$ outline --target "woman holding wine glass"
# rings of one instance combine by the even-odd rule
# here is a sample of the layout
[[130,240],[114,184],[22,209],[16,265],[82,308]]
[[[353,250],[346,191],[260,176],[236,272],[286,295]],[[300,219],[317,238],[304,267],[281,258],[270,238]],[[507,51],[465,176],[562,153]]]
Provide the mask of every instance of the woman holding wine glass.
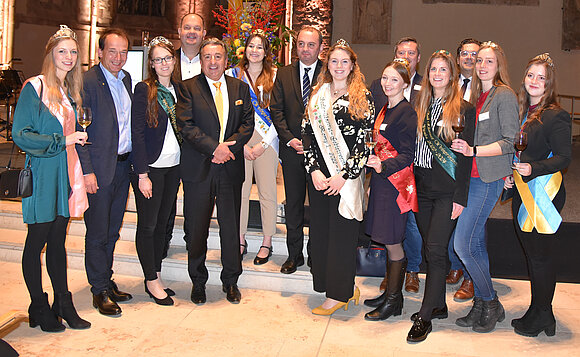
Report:
[[145,278],[145,291],[158,305],[173,305],[174,301],[170,296],[175,294],[171,289],[166,288],[161,278],[161,268],[165,243],[166,229],[177,194],[180,180],[180,144],[182,140],[177,128],[175,112],[176,98],[176,81],[172,79],[175,63],[175,51],[172,43],[161,35],[150,40],[148,56],[148,77],[136,85],[133,99],[131,127],[132,131],[133,162],[135,174],[132,179],[137,209],[137,228],[135,241],[138,255]]
[[367,163],[374,171],[371,178],[369,203],[366,215],[366,232],[372,240],[385,245],[387,250],[387,285],[383,294],[376,298],[364,300],[364,305],[376,308],[365,315],[365,319],[373,321],[386,319],[391,316],[401,314],[403,303],[402,289],[407,263],[402,243],[405,235],[405,230],[408,214],[414,214],[410,210],[417,211],[417,199],[412,165],[414,158],[417,129],[417,117],[414,109],[404,97],[403,92],[410,84],[408,61],[404,59],[396,59],[386,65],[381,77],[381,86],[388,99],[387,103],[381,110],[375,122],[370,139],[376,142],[375,151],[376,155],[370,155]]
[[364,83],[364,77],[359,68],[356,55],[347,42],[341,39],[331,46],[326,56],[317,82],[313,89],[302,125],[302,138],[304,149],[305,168],[309,175],[308,188],[311,211],[310,232],[313,282],[315,291],[326,293],[326,299],[323,304],[311,311],[315,315],[330,315],[343,306],[346,310],[351,299],[358,305],[360,290],[354,284],[356,269],[356,250],[359,227],[363,214],[363,179],[362,174],[370,151],[365,145],[365,131],[371,127],[374,116],[374,107],[372,97]]
[[[82,115],[82,105],[81,92],[83,84],[78,42],[75,33],[63,24],[60,29],[50,37],[46,45],[41,75],[28,79],[20,94],[14,115],[13,132],[14,143],[26,153],[26,165],[31,167],[33,184],[32,196],[22,199],[22,210],[24,222],[29,226],[22,257],[22,267],[25,282],[30,295],[29,320],[31,328],[39,325],[43,331],[54,332],[65,330],[65,326],[59,321],[62,317],[72,329],[86,329],[92,325],[78,316],[67,283],[67,260],[65,244],[69,216],[81,217],[88,206],[82,171],[74,144],[85,145],[87,133],[75,131],[77,115]],[[48,302],[48,295],[42,291],[41,254],[46,244],[46,266],[54,290],[54,302],[51,309]]]
[[407,337],[407,342],[419,342],[425,340],[432,329],[431,319],[436,318],[441,319],[449,316],[445,299],[448,252],[448,246],[457,218],[462,216],[462,212],[468,201],[469,175],[471,168],[471,160],[463,155],[454,153],[450,148],[456,135],[452,129],[459,117],[465,117],[465,127],[459,135],[463,142],[472,143],[475,123],[475,111],[473,106],[463,100],[458,83],[458,72],[453,58],[447,50],[439,50],[432,54],[427,64],[421,90],[416,101],[416,110],[418,118],[418,138],[415,151],[414,170],[417,187],[418,204],[419,210],[415,215],[419,230],[424,241],[427,266],[426,284],[422,304],[419,311],[411,316],[413,323]]
[[[557,98],[555,65],[549,54],[545,53],[531,59],[526,68],[518,96],[521,132],[527,135],[527,147],[515,147],[521,151],[520,161],[515,163],[514,176],[517,189],[512,202],[512,212],[517,234],[522,244],[527,260],[531,286],[531,304],[523,316],[511,321],[514,331],[521,335],[534,337],[543,331],[549,336],[554,335],[556,323],[551,304],[553,299],[556,282],[556,265],[558,257],[556,253],[558,230],[561,220],[560,213],[564,205],[566,194],[561,171],[569,166],[571,159],[571,122],[570,115],[560,107]],[[532,216],[527,213],[537,205],[539,214]],[[539,200],[540,193],[549,195],[550,200]],[[545,191],[535,189],[538,187],[548,187]],[[512,179],[505,186],[514,185]]]
[[471,328],[477,332],[489,332],[493,330],[497,322],[502,322],[506,315],[491,281],[485,233],[485,224],[502,191],[505,178],[510,175],[514,149],[513,142],[519,127],[517,99],[510,87],[507,72],[507,61],[501,46],[489,41],[482,44],[477,55],[472,84],[471,102],[476,104],[477,120],[473,146],[460,138],[453,141],[452,150],[473,158],[473,166],[470,180],[468,205],[458,220],[455,235],[454,247],[456,252],[472,279],[474,286],[474,295],[473,306],[467,315],[456,320],[457,325]]

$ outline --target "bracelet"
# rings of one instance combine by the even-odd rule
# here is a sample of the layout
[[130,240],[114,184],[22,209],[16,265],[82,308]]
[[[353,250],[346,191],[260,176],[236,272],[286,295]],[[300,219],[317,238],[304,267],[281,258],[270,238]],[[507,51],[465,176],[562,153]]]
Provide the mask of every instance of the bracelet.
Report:
[[473,147],[473,157],[476,157],[477,155],[477,148],[475,144]]

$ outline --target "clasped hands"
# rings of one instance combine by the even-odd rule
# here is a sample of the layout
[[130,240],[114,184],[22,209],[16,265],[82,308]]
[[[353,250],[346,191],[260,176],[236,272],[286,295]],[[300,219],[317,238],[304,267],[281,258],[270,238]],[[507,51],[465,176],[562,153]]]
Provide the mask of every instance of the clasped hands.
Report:
[[346,181],[342,176],[341,171],[328,179],[320,170],[316,170],[311,173],[312,182],[316,190],[320,191],[324,191],[324,195],[338,195],[340,192]]
[[261,156],[265,151],[266,150],[261,143],[262,142],[259,142],[251,148],[248,144],[244,145],[244,155],[245,159],[250,160],[254,160]]
[[225,141],[227,142],[220,143],[214,151],[213,154],[212,163],[218,164],[222,164],[225,163],[230,160],[235,160],[235,158],[234,154],[230,151],[229,146],[235,145],[236,141]]

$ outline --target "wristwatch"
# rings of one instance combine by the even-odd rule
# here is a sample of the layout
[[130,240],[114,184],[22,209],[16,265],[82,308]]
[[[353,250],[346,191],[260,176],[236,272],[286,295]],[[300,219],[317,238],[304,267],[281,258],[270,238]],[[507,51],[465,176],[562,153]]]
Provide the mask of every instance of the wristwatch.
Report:
[[270,146],[269,145],[263,141],[260,142],[260,143],[263,148],[266,149]]

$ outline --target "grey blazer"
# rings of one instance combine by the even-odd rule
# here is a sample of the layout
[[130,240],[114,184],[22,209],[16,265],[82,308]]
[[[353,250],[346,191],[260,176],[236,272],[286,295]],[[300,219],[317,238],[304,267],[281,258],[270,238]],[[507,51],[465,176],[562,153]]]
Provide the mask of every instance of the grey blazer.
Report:
[[476,156],[476,162],[480,177],[484,182],[489,183],[497,180],[512,174],[511,166],[514,150],[513,141],[519,129],[519,119],[517,98],[514,92],[508,86],[493,86],[483,105],[479,115],[476,119],[477,123],[475,134],[474,143],[477,147],[497,142],[500,146],[503,154],[496,156],[482,157]]

